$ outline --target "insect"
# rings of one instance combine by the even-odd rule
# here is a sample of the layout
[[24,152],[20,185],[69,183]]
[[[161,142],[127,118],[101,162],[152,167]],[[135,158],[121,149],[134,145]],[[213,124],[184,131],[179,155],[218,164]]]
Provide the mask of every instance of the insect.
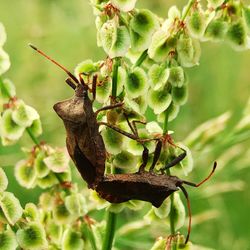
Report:
[[[105,125],[137,141],[143,142],[138,136],[136,132],[136,128],[129,123],[131,129],[134,133],[131,134],[121,130],[113,125],[106,123],[97,121],[96,117],[98,112],[123,106],[120,102],[102,108],[94,113],[93,108],[93,100],[90,99],[88,86],[80,75],[78,79],[64,67],[52,59],[43,52],[32,45],[29,45],[36,51],[47,58],[66,72],[69,77],[66,79],[66,83],[75,90],[74,96],[70,99],[59,102],[54,105],[54,110],[63,121],[66,131],[66,144],[68,152],[82,177],[87,183],[89,188],[96,190],[100,197],[112,203],[121,203],[132,199],[150,202],[154,207],[159,207],[168,196],[181,189],[187,201],[189,220],[188,232],[185,243],[188,242],[191,230],[191,208],[188,194],[183,185],[185,184],[194,187],[198,187],[210,178],[214,172],[217,164],[214,163],[212,171],[204,180],[197,184],[183,180],[177,177],[164,174],[158,174],[154,172],[154,168],[159,158],[163,141],[166,137],[158,138],[152,164],[149,171],[145,170],[148,160],[148,149],[144,147],[142,158],[142,163],[137,173],[117,174],[109,174],[105,175],[105,170],[106,152],[104,142],[99,131],[99,125]],[[167,164],[164,169],[172,168],[185,158],[186,154],[185,149],[184,152]],[[92,85],[96,85],[96,77],[94,77]]]

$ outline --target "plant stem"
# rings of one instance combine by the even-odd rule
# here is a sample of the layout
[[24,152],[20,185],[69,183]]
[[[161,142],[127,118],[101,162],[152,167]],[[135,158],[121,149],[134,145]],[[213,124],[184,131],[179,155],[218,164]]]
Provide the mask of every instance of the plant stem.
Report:
[[39,145],[40,144],[37,138],[35,137],[30,128],[26,128],[26,130],[33,142],[37,145]]
[[135,63],[133,67],[134,68],[140,66],[147,57],[148,53],[147,55],[148,50],[146,50],[143,52],[142,53]]
[[196,1],[197,0],[189,0],[189,2],[185,11],[183,14],[182,18],[180,19],[183,21],[184,21],[188,14],[191,8]]
[[105,236],[102,247],[102,250],[111,250],[112,248],[113,241],[115,233],[115,228],[117,216],[116,214],[109,211],[107,213],[107,222]]
[[117,94],[117,85],[118,73],[118,69],[120,65],[120,58],[115,58],[114,60],[113,69],[112,84],[112,97],[115,98]]

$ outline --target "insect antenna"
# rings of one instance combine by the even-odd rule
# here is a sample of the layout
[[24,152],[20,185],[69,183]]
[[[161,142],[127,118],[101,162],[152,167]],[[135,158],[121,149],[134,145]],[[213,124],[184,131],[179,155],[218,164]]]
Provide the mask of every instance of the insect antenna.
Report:
[[208,180],[210,179],[210,178],[213,174],[214,173],[217,166],[217,162],[214,162],[213,168],[209,175],[203,180],[199,183],[198,184],[186,181],[183,181],[183,183],[189,185],[189,186],[198,187],[200,186]]
[[[38,48],[31,44],[29,44],[30,47],[46,58],[59,67],[65,72],[66,72],[69,77],[77,84],[79,84],[79,82],[77,78],[68,70],[63,66],[50,57],[42,51],[38,49]],[[73,88],[72,83],[73,83],[72,81],[70,85],[67,81],[67,83]]]

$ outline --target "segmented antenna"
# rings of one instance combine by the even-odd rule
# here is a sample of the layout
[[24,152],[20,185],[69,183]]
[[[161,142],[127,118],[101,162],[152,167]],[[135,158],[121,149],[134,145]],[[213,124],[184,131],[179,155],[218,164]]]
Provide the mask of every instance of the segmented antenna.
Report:
[[33,45],[29,43],[28,45],[33,49],[46,58],[59,67],[68,74],[69,77],[77,84],[79,84],[79,82],[77,78],[68,70],[63,66],[51,58],[42,51],[38,49],[38,48]]
[[[191,207],[189,197],[187,192],[185,188],[181,185],[179,187],[182,191],[185,196],[185,197],[187,201],[187,205],[189,217],[188,232],[185,242],[186,245],[188,241],[190,236],[191,230],[192,216],[191,211]],[[217,162],[214,162],[214,164],[212,170],[208,176],[203,180],[200,183],[196,184],[191,182],[185,181],[183,181],[183,184],[186,184],[190,186],[197,187],[198,187],[204,183],[208,180],[210,179],[210,178],[213,174],[217,166]]]

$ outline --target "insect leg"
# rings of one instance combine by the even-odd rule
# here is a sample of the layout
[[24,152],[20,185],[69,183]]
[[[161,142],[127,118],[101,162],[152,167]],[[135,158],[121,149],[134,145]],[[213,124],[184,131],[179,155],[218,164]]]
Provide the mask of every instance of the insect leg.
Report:
[[186,152],[183,148],[182,150],[185,151],[179,155],[166,165],[162,170],[162,171],[172,167],[176,165],[183,160],[186,156]]
[[92,99],[93,102],[96,98],[96,91],[97,81],[97,77],[98,77],[96,73],[93,77],[92,90],[93,101]]
[[146,167],[148,161],[149,153],[148,149],[143,145],[144,148],[142,156],[142,163],[140,167],[139,166],[139,171],[137,172],[141,173],[139,172],[143,172],[145,171],[145,167]]
[[149,171],[152,172],[160,156],[161,151],[162,147],[162,142],[163,141],[159,140],[156,145],[156,146],[153,159],[152,165],[150,167]]
[[67,78],[65,81],[71,88],[75,90],[76,89],[76,85],[71,78]]
[[107,110],[112,109],[123,106],[124,103],[122,102],[117,103],[112,105],[105,106],[97,110],[95,113],[97,115],[99,112]]
[[197,184],[191,182],[185,181],[183,181],[183,183],[189,185],[189,186],[198,187],[200,186],[208,180],[210,179],[210,178],[213,174],[214,173],[217,166],[217,162],[214,162],[214,164],[212,170],[208,176],[203,180],[199,183]]
[[129,133],[121,129],[120,128],[108,123],[104,122],[98,122],[98,125],[104,125],[110,128],[123,135],[129,138],[137,141],[140,140],[136,135]]
[[188,194],[186,190],[183,186],[180,185],[179,187],[182,191],[185,196],[186,200],[187,200],[187,204],[189,217],[188,232],[185,242],[186,245],[188,241],[190,236],[191,230],[192,216],[191,211],[191,207],[189,198]]

